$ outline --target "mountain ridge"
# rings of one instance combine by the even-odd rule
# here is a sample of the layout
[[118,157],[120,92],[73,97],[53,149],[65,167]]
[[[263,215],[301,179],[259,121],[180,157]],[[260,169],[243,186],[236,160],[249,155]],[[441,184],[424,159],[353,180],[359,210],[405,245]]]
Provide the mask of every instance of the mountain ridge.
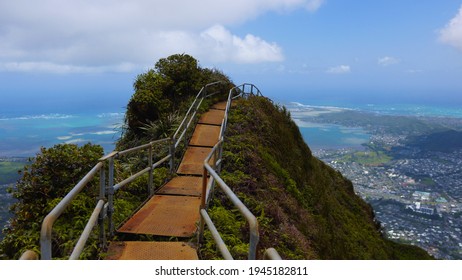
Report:
[[[260,248],[275,247],[285,259],[432,259],[425,251],[417,247],[399,244],[388,240],[382,236],[380,224],[376,220],[371,206],[356,195],[352,183],[336,171],[313,156],[286,108],[275,104],[267,98],[254,96],[239,101],[231,110],[223,155],[223,178],[257,217],[261,225]],[[227,203],[224,198],[218,195],[210,211],[220,213],[222,208],[226,208]],[[202,252],[208,258],[213,258],[213,246],[209,245]],[[245,234],[245,229],[240,232],[224,233],[228,240],[234,240],[231,236]],[[227,224],[222,216],[222,221],[217,222],[219,230],[226,230]],[[229,245],[238,248],[246,245],[238,243]],[[215,216],[220,221],[220,214]]]

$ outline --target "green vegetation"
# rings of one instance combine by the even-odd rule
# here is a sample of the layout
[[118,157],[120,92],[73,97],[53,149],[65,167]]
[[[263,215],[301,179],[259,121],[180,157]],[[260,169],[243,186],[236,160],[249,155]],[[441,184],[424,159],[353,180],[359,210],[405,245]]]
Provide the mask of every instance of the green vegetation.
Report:
[[432,178],[428,177],[422,177],[424,178],[420,178],[420,183],[428,186],[435,186],[436,184],[436,183]]
[[[256,216],[260,226],[260,241],[257,258],[261,258],[265,248],[275,247],[285,259],[430,259],[426,252],[415,247],[396,244],[383,238],[371,207],[355,195],[351,182],[313,156],[287,110],[262,97],[251,97],[238,101],[231,111],[223,156],[222,177]],[[102,147],[90,144],[79,146],[68,144],[43,149],[23,170],[23,176],[11,191],[18,202],[12,206],[13,217],[0,245],[0,257],[8,259],[17,259],[25,249],[39,250],[40,227],[44,217],[97,162],[103,154]],[[134,84],[135,92],[128,103],[124,134],[116,146],[119,150],[145,143],[153,139],[170,135],[193,98],[204,84],[218,80],[226,80],[219,92],[226,92],[233,84],[220,71],[200,68],[194,58],[183,54],[161,59],[154,68],[138,76]],[[53,228],[53,256],[57,258],[67,258],[94,207],[98,194],[98,176],[96,176],[63,214]],[[248,226],[239,213],[221,193],[217,191],[209,212],[235,258],[245,258],[248,245]],[[146,197],[146,178],[142,177],[117,193],[115,223],[122,222]],[[115,181],[118,182],[145,164],[146,156],[140,153],[122,161],[118,159],[115,166]],[[214,259],[220,258],[209,233],[205,233],[205,241],[200,252],[201,258]],[[100,257],[95,231],[81,258],[95,259]],[[155,171],[155,185],[160,185],[168,174],[164,167]],[[216,99],[210,99],[203,104],[203,110],[225,95],[217,95]]]
[[401,135],[405,134],[410,135],[421,135],[441,131],[445,129],[442,125],[429,123],[414,117],[403,116],[381,115],[358,111],[348,110],[330,114],[322,114],[317,117],[317,121],[322,122],[334,123],[354,127],[362,127],[368,130],[379,130],[391,134]]
[[431,133],[417,136],[413,137],[408,141],[407,145],[412,147],[416,147],[424,151],[450,152],[462,148],[462,132],[454,130],[446,130],[446,131]]
[[367,151],[363,152],[357,152],[350,154],[345,155],[341,160],[341,161],[346,162],[354,162],[359,163],[365,165],[373,165],[375,166],[385,164],[392,160],[392,157],[391,157],[384,152],[382,151]]
[[[286,108],[273,104],[270,100],[260,97],[251,97],[246,100],[239,100],[237,105],[231,111],[224,151],[223,178],[257,217],[260,223],[260,231],[259,258],[267,247],[275,247],[284,258],[291,259],[431,259],[429,255],[421,248],[394,243],[381,236],[380,225],[375,222],[372,207],[355,195],[352,184],[339,173],[326,165],[312,155]],[[245,247],[248,240],[248,229],[238,213],[231,211],[233,217],[215,215],[216,222],[220,232],[240,248]],[[222,208],[233,209],[226,198],[218,192],[210,211],[223,213]],[[201,252],[206,258],[219,258],[210,239]],[[239,232],[227,226],[230,220],[239,226]],[[244,240],[243,245],[234,240]]]
[[[24,168],[23,176],[11,192],[18,202],[13,205],[11,209],[14,213],[10,226],[4,231],[5,237],[0,244],[0,255],[4,254],[9,258],[17,259],[25,249],[39,250],[39,240],[41,223],[43,219],[59,201],[93,166],[102,155],[103,151],[102,147],[88,144],[79,148],[75,145],[58,145],[49,149],[42,148],[41,153],[31,160],[31,165]],[[69,243],[70,235],[75,235],[74,228],[82,230],[84,225],[82,220],[88,218],[90,204],[94,206],[97,190],[94,183],[85,188],[85,195],[79,196],[74,206],[65,212],[60,222],[55,228],[53,237],[56,245],[53,249],[58,257],[69,252]]]
[[[122,150],[160,138],[170,136],[183,117],[192,100],[205,84],[219,80],[225,82],[213,88],[220,93],[202,104],[202,111],[225,95],[232,85],[228,77],[218,70],[199,67],[198,62],[189,55],[181,54],[159,60],[154,68],[138,76],[134,84],[135,92],[128,103],[123,136],[117,143],[117,150]],[[89,144],[81,146],[64,144],[42,149],[23,169],[22,176],[17,185],[9,190],[17,201],[11,208],[12,216],[8,228],[4,230],[5,237],[0,244],[0,259],[17,259],[27,249],[39,252],[40,229],[43,219],[98,161],[103,154],[102,146]],[[95,206],[99,190],[99,179],[97,175],[77,197],[53,226],[52,254],[54,258],[68,258],[88,219]],[[116,193],[114,220],[116,226],[128,217],[147,197],[146,183],[148,178],[147,174]],[[115,160],[115,181],[119,182],[144,168],[148,162],[144,153],[136,153],[132,156]],[[97,233],[93,232],[81,257],[85,259],[96,259],[101,257],[98,246]],[[154,186],[160,186],[169,174],[167,168],[161,167],[154,171]],[[155,156],[159,158],[166,149],[155,148]]]
[[223,73],[215,69],[201,68],[196,59],[189,55],[185,54],[177,54],[159,60],[155,65],[155,67],[142,74],[138,75],[133,85],[135,92],[128,103],[125,118],[125,129],[123,137],[118,143],[119,150],[152,140],[170,136],[185,114],[193,99],[204,85],[209,83],[219,81],[225,82],[220,85],[220,91],[226,93],[232,86],[230,79]]

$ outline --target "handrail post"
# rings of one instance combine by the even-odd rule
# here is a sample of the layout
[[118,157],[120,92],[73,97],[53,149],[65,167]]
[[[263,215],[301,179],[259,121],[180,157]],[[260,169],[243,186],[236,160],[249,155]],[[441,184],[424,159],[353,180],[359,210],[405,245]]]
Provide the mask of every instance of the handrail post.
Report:
[[153,148],[152,143],[149,148],[149,153],[148,164],[150,169],[149,173],[148,192],[148,197],[150,197],[154,194],[153,183]]
[[109,169],[108,190],[108,210],[107,208],[108,224],[109,236],[112,237],[114,236],[114,225],[113,221],[114,205],[114,157],[110,157],[109,160]]
[[[104,211],[101,211],[98,218],[99,230],[99,236],[100,248],[104,250],[106,247],[106,237],[104,221],[105,215]],[[99,200],[104,200],[106,199],[105,194],[106,182],[106,174],[104,164],[100,170],[100,189]]]
[[53,225],[55,219],[50,216],[46,216],[42,224],[41,237],[40,241],[41,255],[41,259],[44,260],[51,260],[52,258],[52,246],[51,241],[52,223]]
[[[207,187],[207,174],[208,174],[207,170],[204,165],[202,180],[202,190],[201,203],[200,210],[208,208],[206,207]],[[201,214],[200,217],[200,219],[198,242],[200,245],[203,241],[203,235],[204,233],[205,221]]]
[[53,209],[43,220],[40,234],[41,256],[43,260],[50,260],[52,257],[52,228],[54,223],[65,210],[76,196],[78,195],[91,179],[93,179],[95,174],[99,171],[103,164],[104,163],[100,162],[93,167],[91,171],[86,174],[60,202]]
[[170,174],[173,175],[175,167],[174,168],[175,160],[175,139],[176,138],[172,137],[170,143],[169,152],[171,156],[170,159]]
[[220,160],[219,165],[215,168],[217,168],[217,173],[220,174],[221,172],[222,160],[223,148],[224,140],[223,142],[223,137],[222,135],[222,140],[219,147],[218,152],[218,157]]
[[281,256],[279,254],[276,249],[272,248],[269,248],[265,250],[263,259],[266,260],[282,260]]
[[254,226],[250,225],[250,235],[249,250],[249,254],[248,256],[249,260],[256,260],[257,244],[258,246],[259,241],[259,237],[258,222],[256,218],[255,219]]
[[[184,144],[184,148],[187,149],[188,145],[188,137],[189,139],[188,131],[189,129],[187,125],[185,128],[185,133],[183,139],[184,143],[182,144]],[[190,123],[189,121],[188,124]],[[192,116],[191,117],[192,119]]]

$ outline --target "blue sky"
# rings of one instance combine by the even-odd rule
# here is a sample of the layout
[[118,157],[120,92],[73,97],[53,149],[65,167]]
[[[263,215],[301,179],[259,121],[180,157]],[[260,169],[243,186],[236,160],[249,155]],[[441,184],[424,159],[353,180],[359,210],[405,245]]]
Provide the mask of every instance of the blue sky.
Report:
[[160,58],[176,53],[188,53],[197,58],[202,66],[223,69],[236,83],[255,82],[267,96],[283,101],[308,100],[312,97],[327,96],[359,99],[374,96],[385,100],[391,96],[407,97],[411,101],[440,96],[446,100],[458,99],[462,92],[462,1],[404,0],[244,0],[222,1],[205,0],[133,1],[91,1],[18,0],[0,2],[0,92],[3,100],[0,108],[3,113],[42,108],[46,110],[93,108],[122,108],[132,95],[132,83],[136,76],[150,67]]

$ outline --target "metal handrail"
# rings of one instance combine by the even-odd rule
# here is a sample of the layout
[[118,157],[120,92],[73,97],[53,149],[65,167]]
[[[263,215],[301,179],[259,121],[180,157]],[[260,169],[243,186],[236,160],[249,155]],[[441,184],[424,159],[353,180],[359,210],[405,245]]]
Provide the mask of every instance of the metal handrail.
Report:
[[[41,247],[41,259],[46,260],[52,259],[52,245],[51,236],[54,223],[70,204],[73,200],[94,177],[100,171],[100,193],[98,202],[87,223],[69,259],[78,259],[84,248],[85,244],[89,237],[91,232],[98,221],[100,225],[100,241],[105,247],[106,237],[105,228],[103,222],[106,217],[108,221],[109,235],[113,236],[114,230],[114,225],[112,219],[112,214],[114,211],[114,195],[116,191],[143,175],[149,172],[148,192],[150,196],[153,194],[152,182],[153,176],[152,171],[170,159],[170,169],[173,174],[175,151],[180,142],[185,136],[193,121],[202,102],[206,95],[206,92],[209,87],[225,82],[217,81],[206,85],[199,91],[187,112],[183,120],[171,138],[166,138],[158,140],[121,151],[114,151],[102,157],[92,170],[86,174],[82,180],[69,192],[45,218],[42,224],[40,241]],[[136,152],[149,149],[149,162],[147,167],[114,185],[114,159],[132,153]],[[152,163],[154,145],[169,142],[169,151],[166,156],[154,163]],[[106,189],[106,175],[104,167],[107,160],[108,166],[109,176]],[[214,93],[206,96],[209,97],[216,93]]]
[[[224,83],[224,81],[215,81],[217,82],[210,83],[201,88],[200,92],[196,96],[188,110],[179,126],[173,135],[173,140],[175,143],[175,148],[177,148],[179,144],[185,135],[187,131],[190,127],[192,123],[203,100],[204,99],[216,94],[216,93],[211,94],[207,96],[207,89],[215,85]],[[183,129],[186,122],[187,124]],[[177,135],[181,132],[180,136]]]
[[51,259],[52,255],[51,237],[53,224],[70,204],[75,197],[79,194],[95,175],[98,171],[102,170],[103,165],[102,161],[95,165],[95,166],[58,204],[45,218],[42,224],[41,233],[41,258],[46,260]]
[[[101,158],[99,163],[71,190],[45,218],[42,223],[41,236],[41,259],[48,260],[52,258],[51,245],[51,236],[52,228],[55,222],[73,200],[94,177],[100,171],[100,197],[96,207],[88,221],[83,232],[72,253],[70,259],[78,259],[99,215],[101,220],[107,216],[109,221],[109,234],[113,234],[113,230],[112,214],[114,209],[113,204],[113,197],[116,191],[144,174],[148,172],[152,173],[153,169],[159,166],[170,159],[171,155],[166,156],[155,163],[150,165],[137,173],[129,177],[114,185],[114,159],[134,152],[149,149],[150,153],[150,162],[152,162],[152,149],[153,145],[165,142],[171,139],[167,138],[150,142],[150,143],[142,145],[122,151],[114,151]],[[109,161],[109,178],[107,200],[106,197],[105,174],[104,165],[104,161]],[[104,234],[100,234],[100,239],[105,239]],[[149,181],[149,188],[151,189],[152,180]],[[104,231],[103,225],[99,231]],[[106,215],[102,215],[107,208]]]
[[[258,221],[254,215],[251,212],[234,193],[230,188],[216,172],[209,164],[208,162],[216,150],[222,146],[223,140],[222,138],[214,147],[208,157],[204,161],[204,181],[210,175],[220,187],[235,206],[249,223],[250,233],[249,250],[248,257],[251,261],[256,259],[256,251],[259,240]],[[203,202],[202,209],[206,209],[206,205]],[[205,192],[202,196],[206,197]]]
[[100,214],[103,210],[104,208],[105,200],[101,199],[100,199],[97,204],[87,224],[72,253],[71,252],[70,260],[77,260],[82,252],[87,241],[95,224],[97,223],[97,220]]
[[266,260],[282,260],[281,256],[279,254],[276,249],[272,248],[269,248],[266,250],[265,251],[263,259]]
[[39,258],[38,254],[34,251],[30,250],[26,250],[20,257],[19,260],[39,260]]
[[[152,181],[154,169],[170,160],[170,169],[173,173],[174,165],[175,150],[186,135],[196,116],[203,99],[211,96],[217,93],[207,94],[207,88],[224,82],[219,81],[205,85],[196,96],[180,125],[171,138],[162,139],[121,151],[114,151],[102,157],[99,161],[84,177],[58,204],[45,218],[42,224],[40,241],[41,249],[41,259],[48,260],[52,258],[51,237],[53,225],[73,200],[83,189],[99,172],[100,176],[100,191],[97,204],[71,254],[70,259],[78,259],[95,225],[100,224],[100,243],[106,246],[106,237],[104,219],[108,219],[109,236],[113,236],[114,226],[111,215],[114,211],[114,195],[116,191],[141,176],[149,172],[148,192],[151,197],[153,193]],[[255,217],[220,177],[214,168],[220,171],[221,165],[223,138],[227,126],[228,116],[232,100],[252,94],[261,96],[260,90],[252,84],[245,84],[232,88],[229,92],[228,98],[219,138],[220,140],[214,147],[204,163],[204,168],[202,204],[200,211],[201,219],[201,227],[200,234],[202,234],[205,223],[211,231],[212,235],[225,259],[233,259],[210,218],[207,212],[207,206],[216,183],[220,187],[248,221],[250,229],[249,259],[255,259],[257,246],[259,241],[258,222]],[[114,160],[119,157],[143,150],[149,150],[148,168],[147,167],[114,185]],[[153,164],[153,145],[169,143],[169,150],[168,154]],[[207,162],[214,156],[213,168]],[[106,187],[106,161],[109,174]],[[210,181],[206,181],[210,173]],[[245,90],[250,88],[250,92]]]
[[[262,96],[261,92],[255,85],[251,84],[245,83],[230,90],[220,133],[219,140],[204,161],[204,167],[202,180],[202,187],[201,208],[200,212],[201,220],[199,230],[199,242],[202,242],[205,225],[207,225],[218,248],[224,259],[229,260],[233,260],[232,256],[207,212],[209,202],[214,190],[214,185],[217,184],[240,212],[247,221],[249,225],[250,231],[248,259],[255,260],[259,238],[259,231],[258,220],[234,193],[231,189],[218,174],[220,172],[222,160],[222,154],[224,139],[224,134],[227,128],[228,116],[232,101],[239,97],[245,97],[252,95]],[[280,260],[280,256],[274,248],[270,248],[265,251],[264,258]],[[209,164],[213,157],[213,167]],[[246,91],[249,87],[251,91]]]

